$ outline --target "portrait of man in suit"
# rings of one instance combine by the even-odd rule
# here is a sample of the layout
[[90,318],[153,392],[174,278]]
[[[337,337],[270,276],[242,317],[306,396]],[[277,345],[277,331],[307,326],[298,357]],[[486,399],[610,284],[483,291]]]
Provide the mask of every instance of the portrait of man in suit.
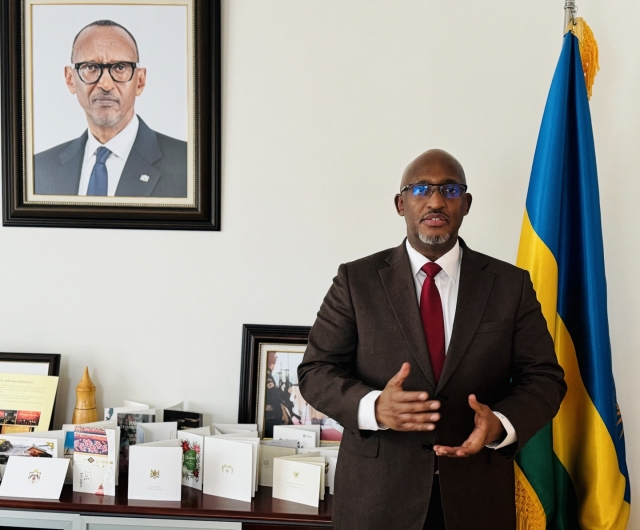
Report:
[[124,26],[111,20],[97,20],[83,27],[76,35],[71,47],[71,65],[64,68],[64,77],[67,88],[84,111],[88,127],[79,137],[34,154],[34,190],[36,194],[59,195],[187,198],[187,142],[153,131],[135,111],[136,99],[143,94],[147,81],[147,69],[139,66],[140,58],[136,39]]
[[443,150],[430,150],[417,157],[405,170],[395,200],[396,211],[406,223],[406,239],[398,246],[341,266],[318,313],[299,372],[300,391],[313,407],[337,420],[344,428],[335,481],[333,520],[335,530],[470,530],[507,530],[516,528],[514,457],[522,446],[555,416],[566,391],[564,375],[528,272],[471,249],[457,234],[473,203],[461,163]]

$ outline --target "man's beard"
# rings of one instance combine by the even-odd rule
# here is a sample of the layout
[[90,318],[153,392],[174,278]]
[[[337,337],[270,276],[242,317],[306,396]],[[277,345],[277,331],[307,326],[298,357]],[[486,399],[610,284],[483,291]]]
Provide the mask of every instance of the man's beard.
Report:
[[447,242],[450,238],[451,234],[447,233],[437,236],[428,236],[419,231],[419,239],[424,243],[428,245],[441,245]]
[[115,125],[123,118],[119,115],[113,116],[115,115],[108,116],[90,115],[91,121],[96,125],[102,127],[110,127]]

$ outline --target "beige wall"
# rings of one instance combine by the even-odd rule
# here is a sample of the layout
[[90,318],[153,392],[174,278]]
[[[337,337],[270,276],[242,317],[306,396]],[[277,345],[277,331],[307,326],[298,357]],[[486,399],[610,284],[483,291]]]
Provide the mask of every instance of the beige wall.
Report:
[[[474,203],[461,232],[471,247],[511,262],[515,260],[530,168],[542,112],[562,42],[563,1],[450,0],[228,0],[223,2],[223,138],[222,233],[16,228],[0,228],[0,268],[2,279],[0,350],[9,351],[58,352],[64,354],[57,422],[70,421],[74,388],[87,364],[99,389],[99,406],[116,404],[125,397],[163,407],[184,399],[216,420],[232,422],[236,418],[242,323],[310,325],[339,264],[400,243],[404,232],[402,219],[396,216],[392,202],[404,165],[426,148],[439,146],[457,155],[466,168]],[[636,271],[640,255],[627,231],[637,224],[636,194],[640,131],[640,34],[633,29],[640,18],[640,2],[579,0],[579,8],[599,39],[601,66],[591,103],[600,176],[614,370],[624,420],[632,487],[638,490],[640,413],[633,403],[640,370],[640,287]],[[630,528],[640,527],[640,517],[633,513]]]

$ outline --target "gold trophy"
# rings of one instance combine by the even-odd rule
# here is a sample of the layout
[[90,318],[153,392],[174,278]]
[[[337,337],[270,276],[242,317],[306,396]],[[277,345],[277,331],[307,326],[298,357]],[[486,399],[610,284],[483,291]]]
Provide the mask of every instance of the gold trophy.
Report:
[[88,367],[85,367],[83,376],[76,389],[76,403],[72,419],[72,424],[78,424],[94,422],[98,421],[98,415],[95,396],[96,392],[96,388],[89,375]]

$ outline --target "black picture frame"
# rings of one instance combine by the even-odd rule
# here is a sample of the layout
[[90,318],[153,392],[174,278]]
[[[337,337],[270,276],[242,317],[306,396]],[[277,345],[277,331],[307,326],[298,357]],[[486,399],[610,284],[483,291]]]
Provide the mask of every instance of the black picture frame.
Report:
[[260,352],[261,344],[268,343],[294,345],[308,345],[308,338],[311,327],[306,326],[272,325],[244,324],[243,329],[239,402],[238,423],[258,423],[259,417],[258,407],[259,397],[260,363]]
[[[0,352],[0,372],[5,373],[11,373],[11,372],[3,370],[3,363],[12,363],[16,362],[23,363],[30,363],[47,364],[47,376],[59,376],[61,360],[61,354],[55,353],[28,353],[6,352]],[[52,412],[49,428],[49,430],[53,430],[53,423],[55,412],[55,400],[54,403],[54,409]]]
[[0,5],[0,61],[1,91],[0,101],[2,141],[3,226],[14,226],[193,230],[220,231],[221,154],[221,23],[220,0],[193,0],[194,26],[195,85],[195,207],[186,207],[56,204],[31,203],[25,200],[26,148],[24,117],[25,94],[24,59],[25,47],[23,26],[25,5],[23,0],[4,0]]

